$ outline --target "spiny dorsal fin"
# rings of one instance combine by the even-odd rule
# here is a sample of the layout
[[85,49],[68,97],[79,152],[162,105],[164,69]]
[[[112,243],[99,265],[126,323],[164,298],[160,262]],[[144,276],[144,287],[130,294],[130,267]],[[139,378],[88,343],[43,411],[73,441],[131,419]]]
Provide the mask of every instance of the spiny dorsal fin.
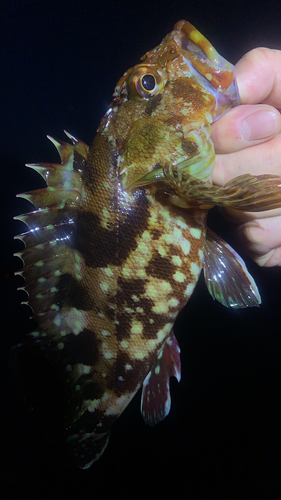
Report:
[[[40,329],[48,328],[55,331],[48,333],[55,333],[56,327],[52,323],[59,308],[56,299],[61,292],[62,288],[67,289],[69,281],[75,267],[75,258],[72,245],[77,213],[79,207],[83,182],[83,175],[88,153],[88,146],[66,132],[67,137],[71,138],[72,144],[63,141],[59,141],[49,137],[58,150],[61,160],[61,164],[46,163],[32,164],[26,165],[37,171],[46,181],[47,187],[18,195],[33,204],[36,210],[16,217],[27,225],[30,230],[17,236],[25,245],[25,249],[15,254],[24,261],[25,267],[19,272],[26,280],[24,288],[28,294],[30,305],[34,312],[39,323]],[[68,279],[61,279],[64,275]]]

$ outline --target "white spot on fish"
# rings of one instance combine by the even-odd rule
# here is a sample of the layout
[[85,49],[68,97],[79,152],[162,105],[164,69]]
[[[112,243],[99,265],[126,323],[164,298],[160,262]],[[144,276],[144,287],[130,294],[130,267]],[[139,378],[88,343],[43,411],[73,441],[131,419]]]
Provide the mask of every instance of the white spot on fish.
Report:
[[200,271],[200,269],[196,263],[191,263],[190,268],[191,273],[196,277],[199,275]]
[[104,274],[106,274],[106,276],[111,277],[115,276],[114,275],[113,271],[111,270],[112,269],[108,267],[104,269]]
[[171,307],[177,307],[179,305],[179,301],[175,298],[171,298],[168,302],[168,305]]
[[104,329],[101,331],[102,336],[106,337],[111,336],[111,333],[108,331]]
[[190,242],[188,240],[184,239],[184,240],[180,242],[180,245],[184,254],[187,255],[189,254],[191,246]]
[[194,288],[195,284],[193,283],[189,283],[191,284],[188,284],[184,293],[184,295],[188,298],[192,295]]
[[104,282],[101,282],[99,285],[101,289],[104,293],[107,293],[109,289],[109,287],[108,283]]
[[182,262],[182,260],[179,256],[175,255],[172,255],[172,262],[174,265],[181,266]]
[[162,257],[166,257],[167,255],[167,254],[164,248],[163,248],[160,244],[158,248],[158,252]]
[[176,281],[181,283],[184,282],[185,278],[186,278],[184,274],[178,271],[175,271],[177,272],[173,275],[173,279]]
[[200,239],[202,232],[200,229],[196,228],[191,228],[190,231],[191,234],[194,238],[199,239]]
[[54,322],[55,326],[59,327],[61,325],[62,319],[60,315],[58,315],[54,318]]
[[179,229],[175,227],[173,231],[174,237],[178,240],[180,240],[182,237],[182,231]]
[[103,355],[105,359],[109,360],[113,358],[114,357],[112,353],[108,350],[105,347],[102,352]]
[[143,326],[141,322],[139,321],[134,321],[131,328],[131,333],[134,334],[141,334],[143,330]]
[[152,311],[156,313],[157,314],[167,314],[168,312],[168,305],[166,301],[159,301],[152,307]]
[[100,400],[99,399],[96,399],[92,400],[88,400],[87,403],[87,407],[88,411],[93,413],[97,408],[100,402]]

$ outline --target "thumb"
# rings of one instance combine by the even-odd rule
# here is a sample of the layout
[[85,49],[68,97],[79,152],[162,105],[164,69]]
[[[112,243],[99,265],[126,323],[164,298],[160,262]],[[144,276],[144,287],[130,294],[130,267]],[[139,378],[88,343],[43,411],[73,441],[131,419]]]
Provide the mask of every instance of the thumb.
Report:
[[258,104],[254,105],[241,105],[231,110],[221,118],[212,124],[212,139],[214,143],[216,153],[232,153],[266,141],[272,138],[280,132],[281,128],[281,116],[277,109],[266,104]]

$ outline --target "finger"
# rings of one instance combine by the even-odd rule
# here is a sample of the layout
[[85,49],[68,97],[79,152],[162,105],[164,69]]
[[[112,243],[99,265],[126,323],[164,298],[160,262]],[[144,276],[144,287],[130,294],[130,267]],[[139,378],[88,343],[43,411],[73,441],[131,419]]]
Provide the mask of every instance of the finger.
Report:
[[216,155],[216,161],[213,176],[213,183],[219,185],[223,185],[234,177],[247,173],[255,175],[268,174],[281,175],[281,134],[279,134],[271,140],[240,151],[237,151],[233,153]]
[[281,265],[281,216],[277,217],[260,219],[243,224],[236,230],[237,238],[243,245],[251,256],[259,265],[268,267],[271,266]]
[[255,212],[250,212],[233,209],[229,208],[225,209],[220,208],[219,210],[225,219],[234,224],[239,225],[252,221],[259,219],[269,219],[281,216],[281,209],[276,209],[267,211]]
[[231,110],[220,119],[212,124],[212,139],[214,143],[216,153],[228,153],[238,151],[266,141],[272,138],[281,131],[281,115],[276,109],[268,105],[258,104],[256,105],[247,105],[239,106]]
[[236,65],[236,73],[240,96],[242,103],[253,104],[261,102],[269,104],[277,108],[281,108],[281,96],[280,92],[281,82],[281,51],[264,48],[256,48],[245,54]]

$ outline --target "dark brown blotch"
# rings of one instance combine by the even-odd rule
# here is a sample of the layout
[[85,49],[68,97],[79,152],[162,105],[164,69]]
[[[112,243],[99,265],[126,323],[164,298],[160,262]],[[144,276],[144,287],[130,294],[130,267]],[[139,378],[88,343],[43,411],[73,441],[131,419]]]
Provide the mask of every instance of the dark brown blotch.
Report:
[[147,103],[147,104],[145,111],[147,115],[148,113],[149,117],[152,113],[157,107],[161,102],[162,98],[162,96],[163,95],[159,94],[155,96],[150,98]]
[[92,300],[90,295],[86,288],[80,283],[70,274],[66,273],[61,276],[58,284],[57,285],[58,291],[55,296],[54,303],[61,307],[63,304],[81,310],[88,310],[93,308]]
[[176,271],[176,267],[171,261],[168,257],[163,257],[155,250],[154,250],[151,258],[146,268],[147,274],[160,279],[169,279]]
[[155,228],[151,230],[150,233],[153,240],[159,240],[162,235],[162,231],[156,228]]
[[[114,368],[115,377],[111,381],[109,387],[118,397],[124,394],[133,392],[137,389],[140,383],[142,383],[148,372],[152,363],[150,360],[150,357],[142,360],[138,360],[132,359],[122,350],[117,357],[116,362]],[[129,369],[126,369],[126,365],[129,365],[133,368]],[[121,377],[121,380],[118,380],[118,377]]]
[[135,250],[138,244],[138,237],[147,229],[150,212],[150,205],[143,191],[139,190],[135,192],[129,198],[119,186],[118,192],[114,191],[115,197],[111,204],[109,199],[106,208],[115,214],[116,224],[110,229],[104,228],[101,224],[101,219],[95,214],[91,212],[81,210],[78,214],[78,219],[75,248],[80,251],[85,260],[86,265],[90,267],[105,267],[110,264],[113,265],[121,265],[128,257],[131,251]]
[[99,349],[100,341],[97,336],[96,333],[88,329],[83,329],[78,335],[70,334],[64,338],[63,336],[62,338],[64,341],[64,356],[68,364],[74,365],[80,363],[87,365],[94,366],[99,359]]

